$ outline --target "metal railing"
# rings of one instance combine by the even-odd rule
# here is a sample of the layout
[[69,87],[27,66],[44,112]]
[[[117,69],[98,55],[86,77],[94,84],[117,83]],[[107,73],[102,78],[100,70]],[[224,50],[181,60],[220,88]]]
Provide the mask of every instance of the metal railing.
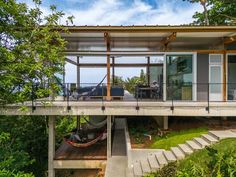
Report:
[[[210,112],[210,103],[215,102],[236,101],[236,83],[204,83],[180,82],[178,83],[164,83],[160,84],[156,87],[148,85],[140,85],[133,86],[131,93],[129,93],[125,90],[127,90],[123,84],[111,85],[111,99],[107,99],[107,83],[82,83],[78,84],[74,83],[66,83],[60,85],[60,91],[55,94],[56,99],[53,100],[55,102],[66,102],[68,112],[71,108],[70,103],[74,102],[93,101],[101,102],[101,109],[105,111],[104,101],[132,101],[137,103],[135,109],[139,111],[139,102],[161,102],[165,101],[167,102],[171,101],[170,109],[173,111],[177,105],[177,102],[206,102],[206,111]],[[31,100],[32,111],[35,111],[38,102],[47,101],[51,100],[47,97],[48,98],[42,97],[43,98],[38,97],[36,93],[41,85],[37,83],[32,85],[32,89],[30,95]],[[46,84],[45,87],[49,87]],[[59,97],[62,99],[57,99]]]

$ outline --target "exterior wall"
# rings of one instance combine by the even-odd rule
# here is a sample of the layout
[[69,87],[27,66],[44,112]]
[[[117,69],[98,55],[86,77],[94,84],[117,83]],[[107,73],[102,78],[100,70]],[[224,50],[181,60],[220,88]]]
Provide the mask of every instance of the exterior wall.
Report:
[[197,54],[197,101],[206,101],[208,98],[208,87],[207,83],[209,82],[209,54]]

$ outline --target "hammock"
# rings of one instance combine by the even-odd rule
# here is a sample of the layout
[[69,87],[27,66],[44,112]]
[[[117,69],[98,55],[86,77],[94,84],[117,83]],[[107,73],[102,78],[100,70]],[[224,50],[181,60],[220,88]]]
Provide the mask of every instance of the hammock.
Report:
[[87,122],[85,123],[88,123],[88,125],[94,128],[101,128],[107,123],[107,119],[106,118],[102,121],[95,124],[96,123],[93,123],[85,118],[83,119]]
[[89,142],[85,143],[76,143],[69,140],[65,137],[64,140],[66,143],[78,148],[85,148],[90,146],[96,143],[100,140],[106,139],[104,137],[106,130],[104,132],[99,135],[94,139]]

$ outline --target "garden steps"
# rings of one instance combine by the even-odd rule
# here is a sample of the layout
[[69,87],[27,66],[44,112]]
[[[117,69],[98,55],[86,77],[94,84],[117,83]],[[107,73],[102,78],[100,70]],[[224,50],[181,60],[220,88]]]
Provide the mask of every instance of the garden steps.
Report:
[[194,138],[193,140],[197,143],[203,148],[210,145],[208,142],[207,142],[202,138]]
[[209,134],[204,134],[203,133],[202,138],[210,144],[212,145],[213,144],[219,141],[214,137]]
[[174,154],[170,151],[164,151],[163,153],[168,162],[172,162],[177,161],[177,160]]
[[155,154],[150,153],[149,155],[148,153],[148,160],[151,170],[151,171],[155,171],[161,168],[160,167],[160,166],[158,162],[157,161]]
[[151,168],[149,164],[148,159],[143,159],[140,161],[143,174],[146,175],[150,173],[151,173]]
[[235,132],[227,131],[209,131],[209,133],[208,134],[204,134],[199,137],[194,138],[191,140],[186,141],[185,144],[179,144],[175,147],[171,147],[170,150],[163,151],[158,153],[152,152],[153,153],[148,153],[147,157],[140,160],[135,161],[133,164],[133,171],[131,170],[127,170],[126,173],[126,177],[139,177],[147,175],[149,173],[154,172],[162,168],[169,163],[175,161],[183,159],[188,155],[194,152],[194,151],[202,149],[213,144],[217,142],[221,139],[227,138],[231,138],[235,137],[236,139],[236,134]]
[[220,131],[209,131],[209,134],[214,137],[218,140],[224,139],[227,138],[236,138],[236,133],[229,130],[224,130]]
[[178,160],[180,160],[184,158],[185,156],[185,154],[181,151],[183,150],[181,150],[177,147],[171,147],[171,150],[177,159]]
[[193,150],[198,150],[203,149],[200,145],[193,141],[186,141],[186,144]]
[[156,154],[155,154],[160,167],[161,168],[168,164],[168,162],[163,153],[160,154],[160,153]]
[[178,147],[182,150],[184,154],[188,155],[194,152],[193,151],[187,144],[179,144]]

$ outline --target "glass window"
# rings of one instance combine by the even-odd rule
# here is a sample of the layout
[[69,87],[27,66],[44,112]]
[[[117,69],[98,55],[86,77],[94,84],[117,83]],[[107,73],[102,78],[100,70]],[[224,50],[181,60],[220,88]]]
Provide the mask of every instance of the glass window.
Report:
[[170,100],[173,98],[175,100],[192,100],[192,76],[193,78],[192,69],[193,71],[192,64],[192,55],[167,55],[166,62],[166,79],[167,88],[166,86],[167,92],[167,99]]
[[229,55],[228,58],[228,86],[227,84],[228,90],[228,100],[236,100],[236,55]]

